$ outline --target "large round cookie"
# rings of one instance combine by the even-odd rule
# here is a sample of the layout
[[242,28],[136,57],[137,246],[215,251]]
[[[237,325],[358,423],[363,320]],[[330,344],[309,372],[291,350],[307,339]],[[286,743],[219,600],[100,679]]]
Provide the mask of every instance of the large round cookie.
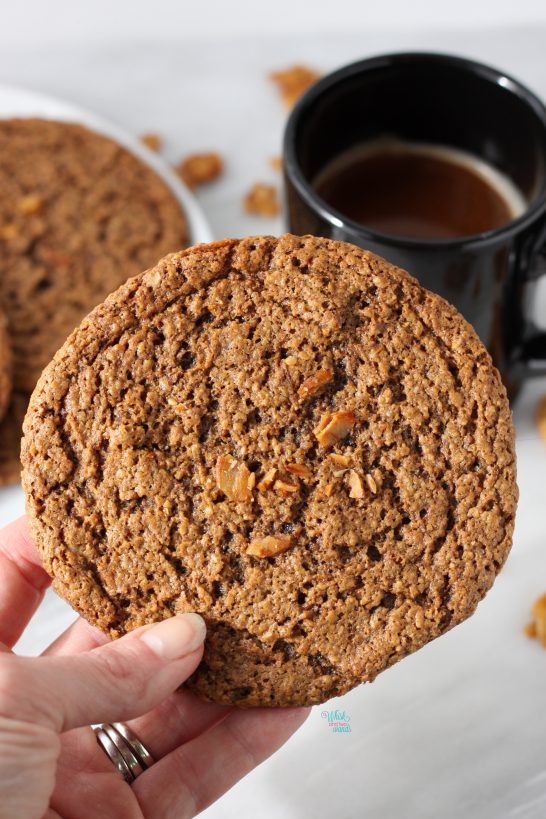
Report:
[[90,310],[130,276],[137,274],[167,253],[185,246],[186,222],[178,204],[162,180],[148,167],[114,141],[75,124],[34,119],[0,120],[0,304],[8,316],[14,359],[14,386],[20,392],[31,392],[43,368],[73,329]]
[[249,705],[286,705],[321,702],[367,680],[469,616],[490,587],[509,552],[517,497],[513,429],[505,390],[480,340],[455,309],[383,260],[350,245],[320,238],[284,236],[221,241],[175,254],[118,289],[79,326],[42,375],[26,417],[23,457],[27,507],[38,548],[56,588],[85,618],[113,636],[180,611],[199,611],[208,624],[205,658],[187,686],[207,699]]

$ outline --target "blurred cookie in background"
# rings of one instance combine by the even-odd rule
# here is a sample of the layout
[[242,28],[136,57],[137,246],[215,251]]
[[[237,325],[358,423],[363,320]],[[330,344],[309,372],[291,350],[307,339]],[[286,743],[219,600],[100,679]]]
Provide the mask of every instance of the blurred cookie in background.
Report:
[[[31,118],[0,120],[0,306],[6,314],[12,348],[14,389],[18,392],[17,406],[6,423],[13,435],[21,404],[33,389],[42,370],[73,329],[89,311],[128,278],[156,263],[159,258],[188,244],[186,217],[172,192],[156,172],[115,141],[76,124]],[[5,435],[0,435],[0,459],[10,463],[13,455]],[[0,481],[6,483],[19,471],[9,467]]]
[[19,482],[21,473],[20,453],[23,422],[30,395],[23,393],[13,392],[8,407],[0,424],[0,487],[9,485]]

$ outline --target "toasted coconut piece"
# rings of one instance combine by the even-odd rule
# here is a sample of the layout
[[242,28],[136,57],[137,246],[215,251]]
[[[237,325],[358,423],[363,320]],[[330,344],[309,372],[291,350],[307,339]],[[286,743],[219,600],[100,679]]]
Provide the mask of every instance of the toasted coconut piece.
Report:
[[304,398],[314,394],[320,390],[324,386],[333,380],[334,375],[332,370],[326,368],[320,370],[314,375],[304,381],[298,389],[298,394]]
[[339,466],[344,467],[349,467],[351,463],[351,457],[349,456],[336,453],[331,453],[329,456],[333,463]]
[[308,479],[312,477],[313,473],[306,465],[302,464],[295,463],[291,463],[286,465],[286,469],[287,471],[300,477]]
[[265,491],[271,488],[275,480],[278,471],[277,468],[271,468],[265,475],[263,479],[256,485],[260,491]]
[[366,476],[366,480],[368,487],[373,494],[376,494],[378,489],[376,480],[370,475],[368,473]]
[[316,438],[323,447],[331,447],[348,435],[355,423],[355,417],[353,413],[349,411],[338,411],[324,416],[323,416],[314,431]]
[[364,496],[364,484],[361,476],[354,470],[350,470],[349,473],[348,478],[350,489],[349,497],[357,499],[362,499]]
[[274,490],[282,493],[283,494],[291,494],[295,493],[299,491],[299,484],[290,484],[281,480],[276,480],[273,486]]
[[287,550],[293,543],[293,539],[290,535],[282,536],[270,536],[272,535],[261,538],[253,539],[246,550],[246,554],[256,557],[262,558],[275,556]]
[[218,488],[232,501],[245,502],[251,499],[251,473],[243,462],[239,462],[229,455],[222,455],[218,457],[216,464],[216,480]]

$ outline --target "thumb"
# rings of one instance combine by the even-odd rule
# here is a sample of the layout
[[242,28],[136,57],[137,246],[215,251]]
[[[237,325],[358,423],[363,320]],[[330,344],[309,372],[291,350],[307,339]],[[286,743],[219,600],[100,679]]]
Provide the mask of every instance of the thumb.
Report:
[[29,658],[0,653],[0,714],[20,720],[36,723],[60,732],[93,723],[126,720],[145,713],[160,703],[194,671],[201,659],[206,628],[203,619],[197,614],[182,614],[136,630],[120,639],[85,653],[74,656]]

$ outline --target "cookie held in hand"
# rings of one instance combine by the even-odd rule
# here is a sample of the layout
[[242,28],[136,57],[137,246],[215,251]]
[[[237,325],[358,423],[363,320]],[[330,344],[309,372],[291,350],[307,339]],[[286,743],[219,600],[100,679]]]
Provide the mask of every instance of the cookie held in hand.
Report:
[[324,239],[286,235],[223,241],[197,246],[171,256],[121,287],[83,321],[43,373],[27,413],[22,454],[27,507],[38,549],[57,590],[87,620],[113,636],[181,611],[197,611],[206,618],[208,630],[204,659],[186,686],[207,699],[246,706],[316,704],[366,681],[471,615],[504,563],[510,547],[517,498],[513,427],[504,387],[477,335],[455,309],[388,262],[353,246]]

